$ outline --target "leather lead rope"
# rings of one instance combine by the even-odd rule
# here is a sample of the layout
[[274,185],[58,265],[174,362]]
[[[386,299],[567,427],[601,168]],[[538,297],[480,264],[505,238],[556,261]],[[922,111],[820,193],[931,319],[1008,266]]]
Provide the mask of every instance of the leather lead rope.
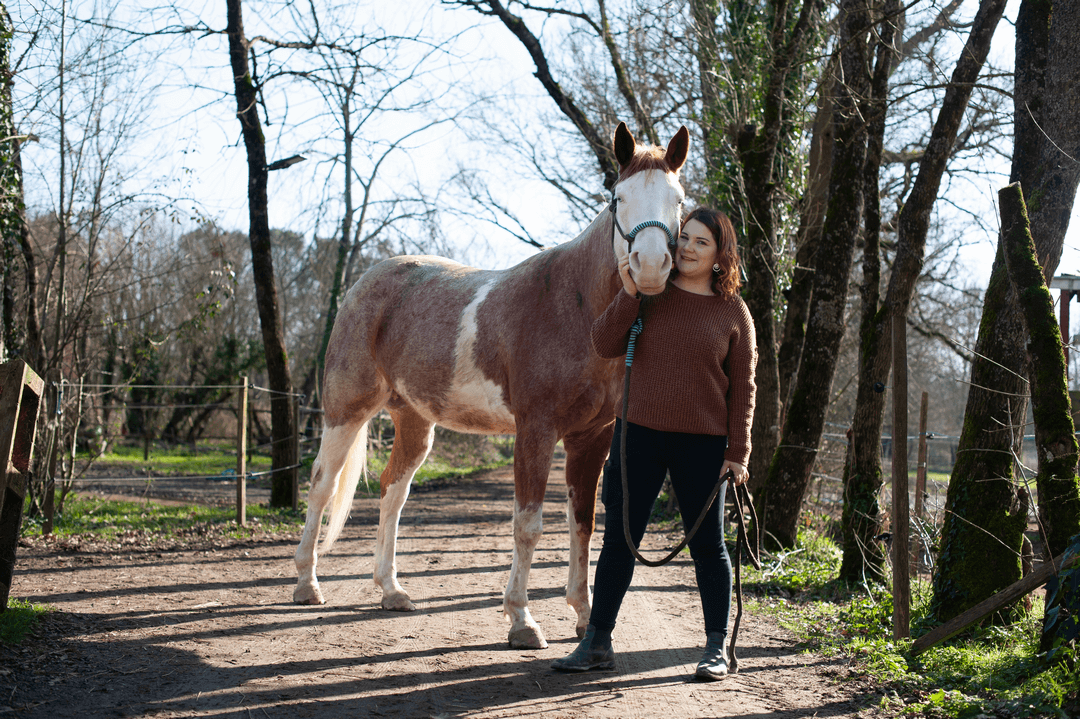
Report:
[[[718,480],[699,516],[678,546],[660,560],[650,560],[641,554],[632,539],[629,520],[629,499],[626,456],[627,420],[631,371],[636,341],[643,328],[640,316],[632,325],[626,356],[620,436],[620,467],[621,471],[623,532],[625,540],[634,557],[646,566],[657,567],[668,563],[684,549],[696,533],[716,498],[724,482],[734,480],[734,474],[730,469]],[[757,570],[761,566],[755,549],[750,546],[744,519],[743,501],[749,507],[754,527],[758,527],[756,512],[745,485],[733,485],[732,495],[738,527],[738,539],[736,543],[734,567],[737,611],[729,643],[729,672],[737,672],[738,660],[734,651],[743,610],[741,575],[741,552],[744,545],[750,560]]]

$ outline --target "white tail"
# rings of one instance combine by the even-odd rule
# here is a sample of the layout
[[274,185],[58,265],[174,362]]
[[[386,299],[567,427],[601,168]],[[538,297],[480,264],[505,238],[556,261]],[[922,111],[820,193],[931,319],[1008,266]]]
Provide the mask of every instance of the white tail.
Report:
[[[339,474],[335,479],[335,485],[327,517],[326,532],[320,546],[320,553],[328,553],[341,532],[350,512],[354,495],[358,482],[366,473],[368,422],[364,422],[360,427],[346,453],[345,461]],[[317,475],[319,467],[313,465],[313,477]],[[322,454],[320,449],[320,457],[315,460],[317,466]]]

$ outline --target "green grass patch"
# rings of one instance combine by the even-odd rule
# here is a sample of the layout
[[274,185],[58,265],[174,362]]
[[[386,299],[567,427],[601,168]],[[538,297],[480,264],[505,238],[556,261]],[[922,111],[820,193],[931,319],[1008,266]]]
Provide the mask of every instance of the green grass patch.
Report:
[[[413,483],[420,486],[436,480],[445,480],[460,479],[510,464],[513,460],[502,458],[489,460],[482,463],[462,466],[453,464],[450,460],[435,457],[431,457],[420,467],[413,479]],[[389,460],[389,453],[369,455],[368,462],[368,491],[378,491],[378,478]]]
[[[53,533],[59,536],[93,534],[105,540],[114,540],[132,533],[146,533],[158,538],[172,538],[191,536],[193,529],[202,529],[201,534],[213,529],[219,534],[238,538],[251,536],[254,531],[294,531],[303,526],[304,512],[290,509],[270,509],[257,505],[249,505],[245,511],[249,527],[239,527],[235,521],[235,507],[217,507],[197,505],[169,506],[149,502],[108,500],[74,495],[65,500],[64,511],[56,515]],[[39,517],[24,519],[23,536],[41,536],[41,521]]]
[[18,645],[31,633],[42,615],[51,610],[44,605],[36,605],[22,600],[10,598],[6,610],[0,614],[0,642],[9,645]]
[[[188,445],[177,445],[164,448],[157,445],[151,448],[149,459],[144,459],[144,447],[114,444],[108,452],[93,460],[94,462],[130,468],[133,473],[149,470],[162,475],[187,476],[219,476],[226,472],[235,472],[237,460],[235,451],[230,447],[202,446],[194,453]],[[249,472],[268,471],[271,467],[270,455],[255,453],[249,457],[247,468]],[[91,458],[87,455],[77,455],[77,461],[86,461]]]
[[[249,537],[255,532],[297,531],[303,526],[306,508],[302,505],[299,511],[251,505],[246,508],[247,528],[236,525],[234,507],[197,505],[171,506],[141,501],[116,501],[84,496],[74,493],[66,498],[62,512],[55,516],[54,533],[59,536],[94,535],[106,541],[130,538],[135,535],[164,539],[210,534],[236,538]],[[454,480],[512,463],[513,439],[445,434],[437,444],[435,450],[417,473],[413,483],[421,485],[436,480]],[[115,465],[130,465],[133,471],[150,467],[160,474],[183,476],[219,475],[223,470],[235,467],[235,456],[227,447],[207,449],[201,446],[196,454],[184,446],[152,451],[150,463],[143,460],[143,448],[120,446],[97,460]],[[368,491],[378,492],[378,477],[389,459],[389,442],[383,449],[370,452],[368,460]],[[23,536],[41,536],[42,517],[24,518]],[[248,465],[251,472],[270,468],[270,457],[256,455],[256,460]],[[313,458],[308,456],[301,471],[302,481],[308,481]]]
[[[1039,601],[1023,620],[1009,627],[993,626],[972,630],[961,638],[934,647],[915,658],[909,657],[910,640],[895,641],[892,637],[893,599],[888,589],[878,584],[848,586],[835,580],[842,553],[830,540],[806,531],[795,549],[767,558],[760,572],[744,566],[744,590],[757,596],[750,603],[756,610],[775,615],[780,623],[801,638],[805,648],[827,656],[839,656],[852,660],[856,672],[881,687],[880,709],[892,716],[916,716],[943,719],[975,719],[979,717],[1074,717],[1080,701],[1080,675],[1061,665],[1048,668],[1037,655],[1042,613]],[[932,593],[928,583],[912,581],[911,634],[918,637],[931,627],[927,617]]]

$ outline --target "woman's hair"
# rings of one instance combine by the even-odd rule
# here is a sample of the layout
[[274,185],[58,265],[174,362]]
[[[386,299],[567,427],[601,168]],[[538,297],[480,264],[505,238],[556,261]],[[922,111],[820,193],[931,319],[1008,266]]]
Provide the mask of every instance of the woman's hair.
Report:
[[[722,212],[704,207],[697,207],[683,219],[680,229],[680,233],[687,223],[692,220],[697,220],[708,228],[717,244],[718,249],[716,262],[720,267],[720,271],[713,273],[712,289],[718,295],[732,297],[738,295],[741,284],[740,264],[735,230],[729,218]],[[676,276],[678,271],[673,267],[671,276]]]

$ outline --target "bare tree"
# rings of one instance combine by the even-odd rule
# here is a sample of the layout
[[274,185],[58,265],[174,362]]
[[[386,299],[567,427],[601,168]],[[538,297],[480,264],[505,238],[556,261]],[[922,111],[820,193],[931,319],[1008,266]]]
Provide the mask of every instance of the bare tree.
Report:
[[[1003,0],[985,0],[981,5],[948,86],[930,138],[920,160],[918,174],[897,221],[896,255],[884,300],[878,305],[877,284],[880,271],[876,224],[868,224],[864,254],[864,302],[860,338],[860,374],[857,400],[845,477],[845,547],[841,577],[851,581],[878,575],[883,557],[873,539],[879,524],[877,497],[881,484],[880,439],[885,410],[884,393],[877,390],[887,382],[892,360],[892,322],[907,322],[908,308],[922,270],[931,213],[975,83],[980,74],[1004,6]],[[884,98],[889,72],[886,65],[875,96]],[[884,136],[883,103],[871,117],[882,122],[874,136]],[[867,190],[877,192],[877,163],[867,172],[873,176]],[[883,9],[886,15],[896,17],[900,7],[887,4]],[[894,428],[894,432],[906,437],[907,428]]]

